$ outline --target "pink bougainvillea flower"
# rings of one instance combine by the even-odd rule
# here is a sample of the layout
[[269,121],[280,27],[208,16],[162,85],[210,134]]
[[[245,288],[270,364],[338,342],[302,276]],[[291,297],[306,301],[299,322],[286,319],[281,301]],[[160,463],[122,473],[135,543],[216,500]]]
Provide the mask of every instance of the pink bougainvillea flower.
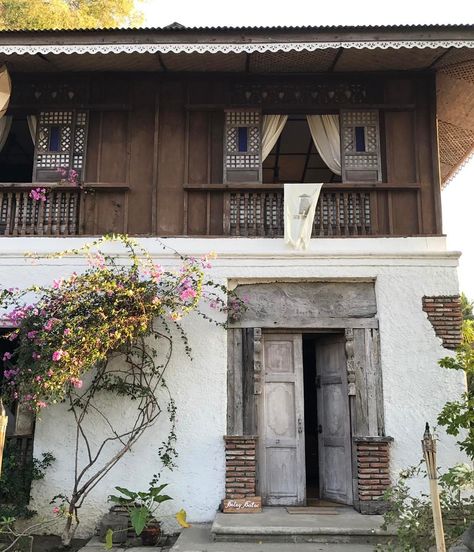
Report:
[[54,361],[58,361],[63,357],[65,353],[62,349],[55,351],[52,356],[52,360]]
[[104,269],[106,265],[105,263],[105,259],[103,255],[99,253],[95,253],[97,254],[92,254],[88,256],[88,264],[92,267],[98,268],[100,269]]
[[16,308],[7,314],[6,317],[13,325],[19,325],[20,322],[32,313],[33,309],[34,308],[30,305],[26,306],[21,306]]
[[65,336],[67,336],[71,335],[72,331],[71,333],[71,329],[67,328],[63,330],[65,331],[63,332]]
[[3,373],[5,379],[11,379],[15,377],[18,374],[19,370],[20,369],[12,369],[10,370],[5,370]]
[[69,380],[73,387],[80,389],[80,387],[81,389],[83,385],[83,381],[78,378],[74,377],[73,377]]
[[60,512],[60,508],[56,506],[57,507],[54,507],[52,511],[53,511],[54,514],[59,514]]
[[3,361],[5,362],[11,359],[12,358],[12,354],[9,352],[5,352],[3,356]]
[[33,189],[30,192],[29,197],[35,201],[37,201],[46,202],[47,198],[46,197],[47,189],[38,187]]
[[155,264],[150,272],[150,276],[156,281],[159,281],[161,278],[164,272],[164,271],[161,265]]
[[73,169],[70,169],[69,172],[68,177],[67,179],[70,184],[77,186],[78,184],[78,172]]
[[17,339],[17,338],[19,334],[19,330],[15,330],[9,334],[8,333],[8,337],[9,341],[13,341],[13,340]]
[[194,298],[196,297],[197,293],[194,289],[188,288],[181,292],[180,297],[182,301],[185,301],[189,299]]
[[34,330],[27,332],[27,338],[31,340],[34,340],[36,337],[38,333],[38,332]]
[[36,405],[40,408],[45,408],[47,407],[47,403],[43,401],[37,401]]
[[60,279],[55,279],[53,282],[53,288],[55,289],[59,289],[63,283],[63,278],[58,278]]
[[47,321],[47,323],[42,327],[47,331],[51,331],[53,328],[54,324],[56,324],[59,320],[55,318],[52,318]]

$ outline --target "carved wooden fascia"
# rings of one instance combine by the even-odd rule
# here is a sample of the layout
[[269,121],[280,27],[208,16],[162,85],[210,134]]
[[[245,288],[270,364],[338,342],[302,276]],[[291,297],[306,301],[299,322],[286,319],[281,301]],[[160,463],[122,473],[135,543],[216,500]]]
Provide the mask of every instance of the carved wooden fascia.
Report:
[[346,361],[347,371],[348,393],[349,396],[356,396],[355,370],[354,349],[354,330],[351,328],[345,328],[345,337],[346,341],[345,343]]
[[253,350],[254,356],[253,360],[254,374],[254,395],[260,395],[262,391],[262,378],[261,376],[263,364],[262,335],[262,328],[254,328],[254,337]]

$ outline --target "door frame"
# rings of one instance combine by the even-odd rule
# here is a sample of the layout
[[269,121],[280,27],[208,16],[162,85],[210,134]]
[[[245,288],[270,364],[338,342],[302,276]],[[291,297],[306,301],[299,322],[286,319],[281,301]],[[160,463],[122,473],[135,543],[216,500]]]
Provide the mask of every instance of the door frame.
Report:
[[[353,489],[353,505],[356,510],[360,510],[358,496],[357,459],[355,437],[385,436],[382,380],[378,323],[376,318],[356,320],[352,318],[341,318],[336,326],[333,319],[329,325],[322,320],[315,319],[313,327],[275,327],[273,317],[261,327],[251,327],[235,323],[228,329],[227,428],[227,435],[259,435],[257,417],[262,389],[262,330],[269,333],[304,333],[319,334],[344,332],[346,359],[349,406],[351,421]],[[261,478],[259,471],[259,463],[257,458],[257,489]]]

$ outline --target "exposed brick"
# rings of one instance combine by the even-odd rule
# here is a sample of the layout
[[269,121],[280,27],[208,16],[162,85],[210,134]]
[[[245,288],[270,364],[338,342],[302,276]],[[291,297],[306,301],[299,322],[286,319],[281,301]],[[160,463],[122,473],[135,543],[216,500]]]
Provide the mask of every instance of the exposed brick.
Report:
[[444,347],[450,349],[455,349],[461,344],[461,332],[462,316],[460,298],[459,296],[445,296],[429,297],[425,296],[422,300],[423,309],[432,325],[436,334],[442,341]]
[[373,443],[367,440],[357,442],[357,462],[358,490],[359,500],[363,501],[376,500],[380,499],[390,484],[389,475],[389,441],[381,441],[374,439]]
[[256,437],[242,436],[225,436],[226,460],[226,498],[244,498],[255,495],[256,489]]

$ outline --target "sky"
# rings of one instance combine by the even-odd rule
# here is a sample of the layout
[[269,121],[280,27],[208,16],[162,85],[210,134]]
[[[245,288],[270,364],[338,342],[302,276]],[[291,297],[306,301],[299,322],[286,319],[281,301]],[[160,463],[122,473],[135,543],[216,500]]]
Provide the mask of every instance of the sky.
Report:
[[[164,26],[176,21],[187,26],[218,26],[327,25],[439,24],[474,23],[474,0],[431,0],[399,0],[395,2],[340,0],[336,1],[304,0],[283,1],[279,0],[241,0],[232,3],[221,0],[180,1],[168,2],[161,0],[143,0],[141,4],[146,18],[145,25],[152,27]],[[455,177],[442,194],[443,230],[448,235],[448,248],[462,252],[459,270],[460,289],[474,300],[474,158]]]

